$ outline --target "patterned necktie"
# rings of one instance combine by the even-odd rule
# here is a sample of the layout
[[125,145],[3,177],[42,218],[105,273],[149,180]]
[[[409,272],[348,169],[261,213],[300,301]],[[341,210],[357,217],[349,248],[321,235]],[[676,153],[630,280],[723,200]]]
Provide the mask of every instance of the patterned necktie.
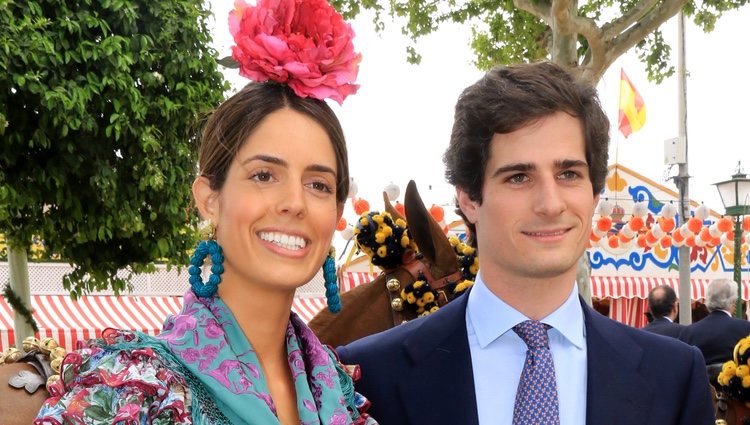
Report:
[[513,417],[513,425],[559,424],[559,408],[554,365],[547,332],[550,326],[537,321],[527,320],[513,327],[513,329],[527,345],[528,349],[516,395]]

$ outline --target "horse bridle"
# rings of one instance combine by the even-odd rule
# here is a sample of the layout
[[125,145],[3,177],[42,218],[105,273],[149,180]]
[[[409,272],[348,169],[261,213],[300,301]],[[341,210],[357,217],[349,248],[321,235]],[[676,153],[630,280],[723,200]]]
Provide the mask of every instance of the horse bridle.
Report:
[[396,271],[402,269],[409,273],[413,281],[424,278],[430,286],[437,294],[437,303],[440,308],[453,299],[447,291],[446,285],[458,283],[462,276],[461,269],[438,279],[434,278],[427,264],[412,251],[407,251],[404,255],[404,261],[400,266],[392,269],[384,270],[383,272],[389,297],[394,326],[402,323],[406,321],[403,311],[405,302],[401,297],[401,291],[404,286],[400,280],[396,277]]

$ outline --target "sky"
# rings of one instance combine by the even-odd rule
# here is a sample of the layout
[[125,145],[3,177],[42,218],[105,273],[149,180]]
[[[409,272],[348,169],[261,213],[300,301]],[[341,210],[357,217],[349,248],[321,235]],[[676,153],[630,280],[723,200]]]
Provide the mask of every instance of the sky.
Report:
[[[449,211],[454,191],[444,180],[443,153],[448,145],[456,99],[462,90],[484,74],[472,65],[473,54],[470,48],[470,27],[446,23],[435,33],[420,39],[416,46],[423,58],[420,66],[406,63],[405,48],[409,43],[397,24],[387,20],[385,31],[379,34],[374,31],[370,15],[364,14],[351,22],[356,34],[355,49],[363,54],[357,82],[361,86],[358,93],[347,98],[342,107],[330,102],[343,126],[349,149],[350,172],[358,187],[358,196],[368,199],[373,209],[381,208],[382,189],[392,181],[401,188],[401,202],[408,179],[414,179],[425,203],[445,205]],[[686,19],[686,46],[688,133],[688,171],[691,176],[689,194],[692,200],[704,203],[721,214],[724,209],[713,183],[729,179],[736,169],[738,160],[744,161],[743,167],[750,175],[750,139],[744,126],[750,89],[746,76],[750,67],[746,44],[750,39],[750,6],[727,14],[718,21],[715,32],[706,34]],[[648,81],[645,69],[632,50],[616,61],[604,75],[598,86],[601,102],[612,122],[610,164],[617,162],[675,191],[676,187],[669,178],[677,174],[678,166],[671,168],[664,163],[664,140],[678,136],[677,77],[668,78],[660,85]],[[647,107],[647,122],[643,128],[626,139],[617,129],[619,83],[621,67],[641,94]],[[226,24],[226,17],[233,3],[229,0],[213,0],[213,10],[217,20],[214,30],[215,47],[221,56],[230,54],[231,39]],[[673,47],[672,63],[676,65],[677,22],[675,18],[661,26],[665,38]],[[225,73],[236,89],[246,83],[233,69]],[[351,222],[356,217],[350,204],[343,215]]]

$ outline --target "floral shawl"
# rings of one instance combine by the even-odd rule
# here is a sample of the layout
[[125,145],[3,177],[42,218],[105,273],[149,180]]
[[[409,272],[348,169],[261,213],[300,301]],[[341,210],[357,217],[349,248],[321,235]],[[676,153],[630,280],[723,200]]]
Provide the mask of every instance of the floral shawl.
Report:
[[[188,290],[181,312],[167,319],[161,334],[155,337],[136,332],[107,329],[101,339],[89,341],[82,349],[69,353],[63,361],[61,380],[50,386],[51,396],[44,404],[34,424],[96,424],[107,423],[130,424],[279,424],[275,408],[256,355],[227,306],[219,298],[201,299]],[[357,409],[366,406],[366,401],[353,391],[352,382],[339,363],[335,355],[320,344],[312,331],[292,312],[286,334],[288,359],[295,385],[301,424],[377,424],[373,420]]]

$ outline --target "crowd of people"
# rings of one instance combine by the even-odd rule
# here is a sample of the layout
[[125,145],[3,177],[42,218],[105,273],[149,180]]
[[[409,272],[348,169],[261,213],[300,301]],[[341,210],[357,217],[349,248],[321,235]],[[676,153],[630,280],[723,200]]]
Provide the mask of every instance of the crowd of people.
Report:
[[[342,101],[357,90],[355,82],[360,56],[353,48],[351,27],[323,0],[276,2],[259,0],[254,7],[239,0],[230,17],[234,58],[250,83],[219,106],[203,126],[197,175],[192,187],[196,208],[211,230],[197,246],[190,267],[190,281],[181,312],[167,320],[158,337],[114,328],[65,357],[60,381],[54,383],[35,423],[272,424],[624,424],[711,424],[714,417],[705,365],[730,359],[735,342],[750,333],[750,322],[733,318],[734,284],[723,279],[712,282],[706,295],[709,317],[687,327],[674,323],[679,310],[673,289],[659,286],[648,295],[652,321],[644,331],[625,326],[595,312],[579,297],[575,282],[577,262],[586,249],[594,213],[607,173],[610,127],[595,89],[552,62],[496,66],[461,93],[456,104],[454,123],[444,161],[446,178],[456,189],[456,205],[482,261],[474,286],[454,301],[430,315],[334,349],[324,346],[291,309],[295,289],[308,282],[321,266],[326,272],[330,308],[342,308],[337,302],[330,244],[349,190],[347,148],[339,121],[325,100]],[[333,31],[304,39],[293,27],[317,20],[306,31]]]

